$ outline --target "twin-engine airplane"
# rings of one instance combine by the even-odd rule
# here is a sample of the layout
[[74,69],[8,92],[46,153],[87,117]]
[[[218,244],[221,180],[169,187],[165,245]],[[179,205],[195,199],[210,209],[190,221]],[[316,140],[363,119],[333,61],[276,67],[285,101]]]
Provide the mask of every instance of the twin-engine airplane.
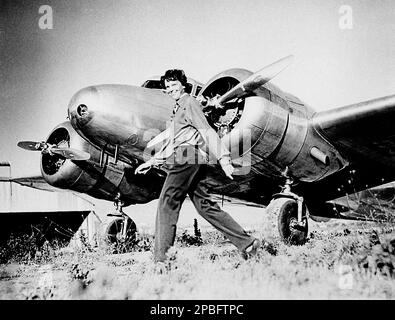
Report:
[[[202,101],[207,119],[231,151],[233,163],[237,170],[233,180],[226,177],[217,163],[209,165],[209,174],[205,182],[213,194],[229,197],[236,200],[268,206],[267,210],[278,215],[278,227],[281,238],[290,244],[303,244],[307,238],[308,218],[334,218],[375,220],[385,218],[381,213],[358,210],[358,206],[352,210],[336,199],[395,180],[395,127],[393,123],[395,115],[395,95],[325,111],[317,112],[294,96],[284,92],[269,81],[290,64],[293,56],[288,56],[273,63],[255,73],[242,69],[230,69],[216,75],[204,85],[189,78],[187,91]],[[87,194],[95,198],[115,201],[117,208],[114,219],[107,230],[107,236],[114,241],[121,239],[125,241],[135,236],[136,227],[132,219],[122,212],[122,206],[145,203],[158,198],[166,173],[156,168],[143,175],[137,175],[133,172],[138,165],[149,158],[151,150],[146,146],[150,140],[165,129],[175,101],[160,89],[159,79],[147,80],[142,86],[118,85],[95,85],[80,90],[72,98],[68,106],[68,116],[69,120],[56,126],[44,142],[34,142],[24,141],[17,144],[22,148],[42,151],[41,166],[42,177],[28,180],[30,186],[47,189],[48,185],[43,184],[42,178],[51,186]],[[206,103],[215,100],[215,104]]]

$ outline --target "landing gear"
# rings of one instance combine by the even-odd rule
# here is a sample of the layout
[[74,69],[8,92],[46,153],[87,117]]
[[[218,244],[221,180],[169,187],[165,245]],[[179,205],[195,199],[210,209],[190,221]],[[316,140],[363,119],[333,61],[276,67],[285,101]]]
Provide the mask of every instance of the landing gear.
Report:
[[307,210],[302,198],[292,192],[291,191],[291,186],[293,182],[292,178],[286,177],[286,182],[281,193],[274,195],[273,199],[267,207],[267,212],[276,214],[278,217],[278,230],[281,238],[286,244],[293,245],[301,245],[306,242],[308,231]]
[[273,199],[267,208],[268,212],[272,212],[278,215],[278,228],[279,234],[281,238],[286,244],[293,245],[301,245],[305,243],[307,238],[308,230],[308,225],[307,218],[304,214],[301,221],[298,220],[298,202],[291,198],[282,197],[275,199]]
[[118,195],[114,203],[116,207],[115,212],[106,215],[110,217],[115,217],[115,219],[111,220],[107,226],[105,230],[104,236],[107,244],[111,247],[113,253],[125,253],[130,251],[133,246],[136,242],[136,234],[137,230],[135,222],[127,215],[122,210],[124,203],[119,199],[120,197]]

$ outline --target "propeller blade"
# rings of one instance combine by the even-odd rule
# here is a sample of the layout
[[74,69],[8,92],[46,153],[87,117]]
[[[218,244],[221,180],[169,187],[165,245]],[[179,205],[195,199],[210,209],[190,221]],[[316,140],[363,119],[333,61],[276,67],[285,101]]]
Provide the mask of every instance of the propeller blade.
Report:
[[247,93],[245,92],[250,92],[256,89],[271,80],[291,63],[294,57],[293,55],[289,55],[261,69],[244,80],[223,95],[218,99],[218,103],[221,105],[230,100],[241,97]]
[[90,153],[76,149],[70,148],[57,147],[44,142],[24,141],[17,142],[17,146],[26,150],[33,151],[41,151],[42,153],[57,154],[62,156],[67,159],[79,161],[88,160],[90,157]]
[[56,154],[63,156],[63,157],[71,160],[80,161],[87,160],[90,158],[90,154],[87,152],[71,148],[62,148],[52,147],[51,149],[50,147],[50,152]]
[[33,151],[42,151],[44,147],[44,145],[42,142],[26,141],[21,141],[17,143],[17,146],[26,150]]

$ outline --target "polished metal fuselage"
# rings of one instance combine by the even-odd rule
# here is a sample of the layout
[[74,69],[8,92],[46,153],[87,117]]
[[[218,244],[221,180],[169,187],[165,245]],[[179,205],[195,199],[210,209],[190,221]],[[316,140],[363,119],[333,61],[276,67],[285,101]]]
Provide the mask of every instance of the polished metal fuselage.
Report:
[[[386,179],[394,179],[395,142],[392,120],[395,116],[395,95],[318,113],[297,98],[281,90],[269,82],[241,96],[242,104],[240,116],[221,139],[230,150],[236,170],[233,181],[227,178],[218,165],[210,165],[206,181],[212,192],[259,203],[267,203],[273,193],[280,191],[284,181],[284,171],[296,182],[295,191],[304,196],[322,202],[369,187],[378,185]],[[72,98],[68,106],[70,123],[75,132],[64,124],[64,129],[83,138],[86,144],[71,135],[70,141],[74,147],[90,152],[92,159],[82,163],[65,161],[62,169],[45,177],[50,184],[90,194],[99,198],[114,199],[119,192],[130,203],[145,203],[157,197],[164,177],[164,172],[152,170],[147,176],[134,175],[134,167],[151,157],[151,150],[147,150],[147,143],[167,128],[175,101],[161,90],[128,85],[103,84],[91,86],[80,90]],[[244,69],[229,69],[213,77],[202,88],[199,94],[210,97],[224,94],[235,84],[249,78],[253,73]],[[359,179],[350,183],[350,173],[355,177],[355,166]]]
[[[345,162],[332,146],[315,131],[310,125],[308,117],[307,106],[302,105],[303,110],[293,108],[290,102],[283,98],[279,89],[275,94],[272,86],[268,86],[256,91],[255,95],[245,98],[245,108],[240,120],[232,131],[225,135],[222,139],[232,153],[232,158],[243,176],[254,174],[262,175],[268,177],[280,177],[283,170],[287,167],[291,170],[293,176],[302,181],[315,181],[340,169]],[[68,109],[70,121],[77,132],[98,148],[105,151],[126,162],[131,163],[135,160],[146,161],[151,155],[146,148],[148,142],[155,136],[166,129],[175,101],[160,90],[124,85],[98,85],[83,89],[76,93],[71,100]],[[329,158],[328,163],[324,164],[311,157],[310,151],[313,147],[318,148]]]
[[[68,111],[71,123],[78,133],[98,148],[114,154],[117,148],[119,158],[129,162],[134,158],[141,159],[148,157],[144,153],[148,141],[161,132],[166,129],[166,123],[170,116],[173,107],[174,101],[160,90],[124,85],[99,85],[82,89],[74,95],[69,104]],[[81,115],[77,112],[80,105],[87,106],[87,112]]]

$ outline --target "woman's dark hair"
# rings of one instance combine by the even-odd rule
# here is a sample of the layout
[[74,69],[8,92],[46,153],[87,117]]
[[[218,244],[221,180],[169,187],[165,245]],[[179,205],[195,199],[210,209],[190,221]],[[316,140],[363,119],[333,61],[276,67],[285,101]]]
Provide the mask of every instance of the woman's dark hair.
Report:
[[175,81],[176,80],[180,81],[183,86],[186,87],[187,85],[187,78],[183,70],[177,69],[169,69],[171,70],[167,70],[164,75],[160,78],[160,81],[163,88],[165,89],[165,80],[171,81]]

